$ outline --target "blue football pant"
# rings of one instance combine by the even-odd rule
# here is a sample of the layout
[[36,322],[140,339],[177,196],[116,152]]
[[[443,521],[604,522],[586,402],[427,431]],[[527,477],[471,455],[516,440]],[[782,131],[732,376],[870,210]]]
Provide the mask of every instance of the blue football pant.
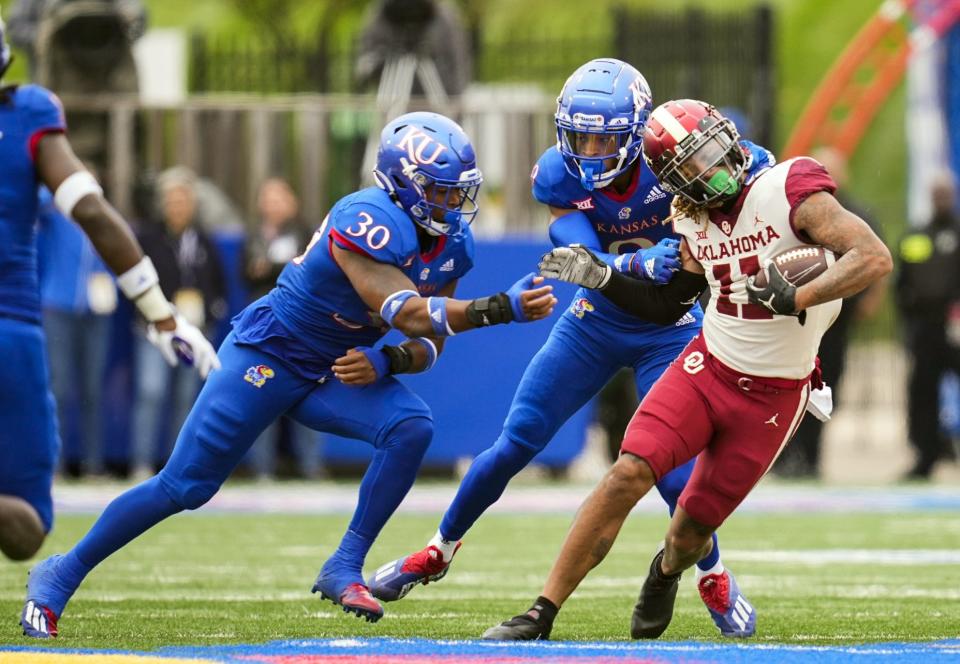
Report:
[[[360,556],[358,570],[371,543],[411,487],[423,456],[432,438],[432,423],[429,410],[422,400],[391,376],[365,387],[348,387],[331,378],[322,384],[301,378],[276,359],[251,347],[234,344],[232,334],[218,351],[223,368],[210,374],[180,433],[171,458],[159,475],[117,497],[68,557],[69,567],[77,572],[76,584],[92,567],[161,520],[184,509],[197,509],[214,495],[265,427],[284,412],[313,429],[370,442],[377,450],[361,484],[360,499],[350,527],[350,555]],[[246,378],[251,368],[265,366],[274,373],[258,387]]]
[[20,497],[35,509],[46,531],[51,529],[53,521],[52,481],[59,448],[59,441],[55,404],[50,385],[43,328],[39,325],[0,316],[0,355],[7,364],[6,377],[0,383],[0,494]]

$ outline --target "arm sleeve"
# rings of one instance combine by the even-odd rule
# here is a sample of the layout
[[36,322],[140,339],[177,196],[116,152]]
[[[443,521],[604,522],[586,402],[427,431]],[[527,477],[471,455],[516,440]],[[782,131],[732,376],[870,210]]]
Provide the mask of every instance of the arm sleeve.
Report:
[[669,325],[680,319],[696,302],[698,297],[707,285],[705,276],[681,269],[667,285],[655,285],[625,276],[614,270],[608,283],[601,291],[609,300],[630,314],[647,321],[660,325]]
[[573,210],[555,219],[549,226],[549,233],[551,241],[555,247],[566,246],[577,243],[586,246],[596,253],[600,250],[600,242],[587,215],[581,211]]

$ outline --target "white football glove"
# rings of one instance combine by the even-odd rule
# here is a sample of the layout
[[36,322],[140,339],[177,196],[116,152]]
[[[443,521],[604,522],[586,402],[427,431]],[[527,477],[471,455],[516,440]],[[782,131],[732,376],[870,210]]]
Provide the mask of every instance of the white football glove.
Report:
[[539,271],[541,276],[580,285],[592,289],[598,289],[606,285],[612,275],[612,268],[602,261],[587,248],[580,244],[574,244],[567,247],[557,247],[542,256],[539,265]]
[[199,329],[185,320],[181,315],[177,314],[175,318],[177,326],[173,331],[159,331],[153,323],[149,324],[147,330],[147,340],[158,348],[163,356],[170,366],[175,367],[181,359],[185,364],[196,367],[201,377],[205,379],[212,370],[219,369],[221,365],[214,348]]

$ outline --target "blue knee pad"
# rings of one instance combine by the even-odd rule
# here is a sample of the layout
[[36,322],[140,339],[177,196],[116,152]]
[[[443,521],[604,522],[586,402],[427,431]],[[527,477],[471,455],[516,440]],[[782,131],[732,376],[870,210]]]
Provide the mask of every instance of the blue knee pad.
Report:
[[183,509],[196,509],[212,499],[249,447],[256,434],[244,433],[250,429],[240,414],[231,410],[223,401],[215,400],[205,409],[194,408],[182,429],[172,456],[159,475],[160,480],[172,500]]
[[412,456],[422,457],[431,444],[434,432],[434,424],[430,418],[421,416],[415,416],[402,421],[397,424],[388,432],[384,436],[376,448],[381,450],[401,448]]
[[493,447],[497,447],[503,440],[528,449],[532,452],[531,458],[544,449],[551,439],[562,422],[556,422],[554,418],[550,418],[538,406],[521,403],[512,407],[505,422],[503,433]]

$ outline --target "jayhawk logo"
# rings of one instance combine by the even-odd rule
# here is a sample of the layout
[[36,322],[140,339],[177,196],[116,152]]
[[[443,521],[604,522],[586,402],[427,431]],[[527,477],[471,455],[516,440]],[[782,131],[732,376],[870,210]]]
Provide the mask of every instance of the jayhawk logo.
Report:
[[595,307],[585,298],[579,298],[572,304],[571,311],[578,319],[582,319],[587,312],[591,312],[595,310]]
[[266,380],[275,376],[274,370],[265,365],[259,365],[248,368],[244,377],[245,381],[250,383],[259,388],[265,384]]

